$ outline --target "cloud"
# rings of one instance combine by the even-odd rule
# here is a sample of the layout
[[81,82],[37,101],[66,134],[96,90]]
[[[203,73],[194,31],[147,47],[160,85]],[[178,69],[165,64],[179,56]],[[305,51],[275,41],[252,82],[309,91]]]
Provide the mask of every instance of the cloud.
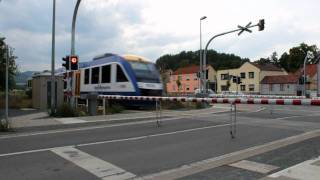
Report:
[[[79,9],[76,27],[76,52],[80,57],[80,61],[87,61],[96,55],[108,52],[120,54],[138,54],[155,61],[160,56],[166,53],[177,53],[184,50],[197,50],[199,46],[199,18],[205,14],[208,18],[202,21],[203,46],[213,35],[236,28],[238,24],[244,25],[250,21],[255,24],[261,17],[266,19],[266,30],[258,33],[257,29],[253,29],[253,33],[247,33],[238,37],[235,33],[215,39],[209,47],[221,52],[232,53],[255,60],[261,57],[269,56],[273,51],[277,51],[279,55],[290,48],[302,42],[319,45],[320,37],[320,25],[317,20],[320,14],[317,8],[320,2],[313,0],[307,2],[296,0],[279,0],[260,1],[250,0],[236,1],[228,0],[224,1],[212,0],[187,1],[173,0],[89,0],[83,0]],[[21,70],[41,70],[50,68],[51,56],[52,1],[34,0],[3,0],[0,4],[0,36],[5,36],[9,44],[15,48],[15,52],[19,58],[18,63]],[[76,0],[57,0],[56,13],[56,67],[61,67],[61,58],[70,52],[70,35],[73,10]]]

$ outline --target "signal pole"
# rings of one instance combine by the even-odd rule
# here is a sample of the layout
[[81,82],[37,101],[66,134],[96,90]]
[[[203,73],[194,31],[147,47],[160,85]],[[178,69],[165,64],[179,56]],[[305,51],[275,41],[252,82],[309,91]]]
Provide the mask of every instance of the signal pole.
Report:
[[51,64],[51,114],[55,114],[55,81],[55,16],[56,0],[53,0],[53,12],[52,29],[52,47]]
[[[69,55],[74,56],[75,54],[75,31],[76,19],[78,10],[81,0],[77,0],[76,6],[75,7],[72,21],[72,25],[71,40],[71,54]],[[71,106],[74,106],[75,100],[73,96],[74,92],[73,83],[74,83],[72,79],[74,74],[72,74],[71,77],[71,84],[70,82],[71,90],[71,102],[69,102],[73,105]]]

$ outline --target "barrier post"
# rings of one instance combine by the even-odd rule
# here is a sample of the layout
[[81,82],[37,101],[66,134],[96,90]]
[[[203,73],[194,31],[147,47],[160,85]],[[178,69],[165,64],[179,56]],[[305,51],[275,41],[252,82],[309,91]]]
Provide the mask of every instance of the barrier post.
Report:
[[156,108],[156,119],[157,127],[160,127],[161,125],[161,100],[160,102],[157,98],[155,102]]
[[230,108],[230,134],[232,139],[234,139],[236,134],[236,111],[237,111],[236,107],[236,103],[234,102],[232,102]]
[[102,105],[103,103],[103,115],[106,115],[106,99],[105,98],[102,99],[103,101]]

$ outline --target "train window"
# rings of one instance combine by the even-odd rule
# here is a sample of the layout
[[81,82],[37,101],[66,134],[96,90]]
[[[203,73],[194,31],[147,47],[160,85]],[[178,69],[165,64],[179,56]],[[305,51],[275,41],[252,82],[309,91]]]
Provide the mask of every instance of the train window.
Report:
[[122,69],[118,64],[117,67],[117,74],[116,78],[117,82],[127,82],[128,80],[125,75]]
[[89,69],[85,69],[85,75],[84,80],[84,84],[89,84]]
[[111,82],[111,78],[110,74],[111,70],[111,65],[104,65],[106,66],[102,66],[102,77],[101,82],[104,83],[109,83]]
[[99,73],[100,67],[94,67],[96,68],[92,68],[91,71],[91,84],[98,84],[99,82]]

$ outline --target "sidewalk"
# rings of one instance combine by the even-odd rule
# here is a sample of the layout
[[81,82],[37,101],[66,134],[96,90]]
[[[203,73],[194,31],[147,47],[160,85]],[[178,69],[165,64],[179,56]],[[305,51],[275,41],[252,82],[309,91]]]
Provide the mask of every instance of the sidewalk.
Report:
[[[59,118],[50,117],[46,112],[38,112],[30,114],[12,117],[10,119],[11,127],[16,128],[33,127],[37,127],[54,125],[75,124],[88,123],[99,122],[122,121],[136,120],[155,119],[156,117],[156,111],[125,110],[121,113],[114,114],[110,115],[86,116],[81,117]],[[161,111],[162,118],[176,118],[186,116],[196,116],[216,113],[229,112],[231,106],[227,104],[216,104],[209,108],[204,109],[184,110],[165,110]],[[242,105],[237,107],[239,111],[255,111],[261,108],[258,106]]]
[[296,165],[283,170],[270,175],[265,178],[261,179],[264,180],[311,180],[319,180],[320,178],[320,155],[319,157],[305,161]]

